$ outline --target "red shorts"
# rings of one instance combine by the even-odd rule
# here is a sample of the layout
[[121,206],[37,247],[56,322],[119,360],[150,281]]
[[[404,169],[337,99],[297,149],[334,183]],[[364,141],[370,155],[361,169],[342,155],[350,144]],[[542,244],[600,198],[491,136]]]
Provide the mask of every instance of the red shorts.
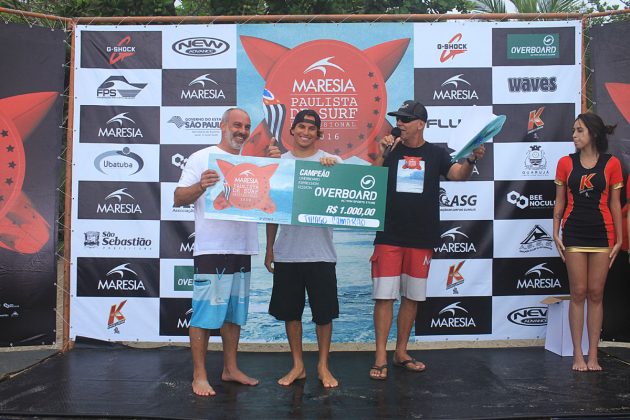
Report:
[[373,287],[373,299],[397,299],[401,296],[417,301],[426,301],[426,284],[433,252],[433,249],[422,249],[376,244],[371,258]]

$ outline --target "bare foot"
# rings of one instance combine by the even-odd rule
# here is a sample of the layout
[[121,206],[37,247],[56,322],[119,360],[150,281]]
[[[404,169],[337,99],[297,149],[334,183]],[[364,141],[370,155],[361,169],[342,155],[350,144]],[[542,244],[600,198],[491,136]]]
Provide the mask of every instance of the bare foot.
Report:
[[330,371],[325,367],[318,367],[318,377],[322,383],[325,388],[334,388],[338,386],[338,381],[334,377]]
[[254,386],[258,385],[259,381],[258,379],[252,378],[248,376],[244,373],[238,369],[228,372],[224,367],[221,377],[222,381],[232,382],[236,382],[241,384],[250,386]]
[[192,387],[193,391],[196,395],[203,396],[215,396],[216,392],[213,389],[209,384],[207,380],[192,380]]
[[587,367],[589,371],[599,371],[603,370],[599,363],[597,359],[591,360],[590,357],[587,363]]
[[584,358],[581,354],[580,356],[574,356],[574,360],[572,368],[573,370],[582,372],[588,370],[587,364],[585,363]]
[[284,376],[277,381],[277,383],[283,386],[287,386],[291,385],[294,381],[303,379],[306,377],[306,373],[304,367],[300,368],[294,367]]

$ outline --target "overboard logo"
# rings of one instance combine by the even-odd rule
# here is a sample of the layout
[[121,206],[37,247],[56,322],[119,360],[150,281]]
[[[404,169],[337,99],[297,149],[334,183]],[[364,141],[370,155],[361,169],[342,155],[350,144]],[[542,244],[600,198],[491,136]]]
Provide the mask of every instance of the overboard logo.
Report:
[[173,285],[175,291],[193,291],[194,270],[194,266],[183,266],[176,265],[174,268],[174,274]]
[[135,202],[135,198],[127,192],[127,188],[122,188],[109,193],[104,199],[105,203],[97,203],[96,214],[142,214],[142,210],[138,204],[134,203],[122,203],[123,199],[129,199]]
[[477,204],[478,196],[473,194],[471,195],[464,194],[462,195],[455,195],[450,198],[446,190],[446,189],[441,187],[439,191],[439,198],[440,206],[442,210],[451,211],[474,211]]
[[187,84],[191,89],[182,89],[180,95],[180,99],[187,100],[202,100],[225,99],[226,95],[219,85],[219,83],[209,77],[210,73],[206,73],[195,78]]
[[527,253],[543,249],[552,250],[552,239],[550,235],[539,225],[535,225],[530,231],[527,235],[525,239],[520,243],[519,251],[522,253]]
[[537,289],[542,289],[546,290],[551,289],[560,289],[562,286],[559,278],[552,270],[546,267],[546,263],[541,263],[532,267],[524,273],[521,277],[517,279],[517,289],[524,289],[528,290]]
[[221,54],[229,50],[230,46],[227,42],[217,38],[203,37],[195,37],[179,40],[172,44],[173,51],[182,55],[196,57],[207,57]]
[[108,120],[105,128],[99,126],[98,133],[98,137],[118,139],[130,139],[143,138],[143,134],[140,128],[133,127],[136,123],[133,119],[128,116],[129,112],[124,112],[116,115]]
[[559,58],[559,49],[560,37],[557,32],[552,34],[508,34],[507,39],[508,59],[524,60],[533,59],[555,59]]
[[97,89],[97,98],[103,98],[110,99],[114,98],[133,99],[147,86],[147,83],[131,83],[123,76],[111,76],[103,82]]
[[434,90],[433,95],[433,100],[437,101],[444,100],[458,100],[462,101],[469,100],[478,100],[479,97],[475,89],[470,88],[471,84],[463,78],[464,74],[463,73],[450,77],[441,84],[442,90]]
[[525,307],[514,310],[507,315],[507,319],[511,322],[518,325],[525,326],[542,326],[547,325],[547,313],[548,309],[545,307]]
[[547,161],[545,153],[541,145],[531,145],[528,150],[525,157],[524,162],[524,170],[522,171],[522,175],[529,176],[549,176],[549,171],[547,168]]
[[[434,253],[476,253],[477,251],[474,244],[469,240],[469,236],[460,231],[461,226],[457,226],[444,232],[440,236],[444,241],[439,248],[434,248]],[[450,242],[446,242],[446,238],[450,238]]]
[[466,43],[459,43],[463,37],[461,33],[456,33],[446,44],[437,44],[437,51],[443,50],[440,56],[440,62],[443,63],[449,60],[453,60],[455,56],[467,52],[468,48]]
[[108,291],[112,290],[117,291],[135,291],[142,290],[146,291],[146,288],[143,282],[137,278],[138,274],[133,270],[128,267],[131,263],[124,263],[113,268],[107,272],[104,279],[99,279],[98,281],[97,290],[103,290]]
[[114,46],[106,46],[106,52],[110,53],[109,60],[109,64],[113,65],[120,61],[121,61],[136,54],[136,47],[128,45],[132,42],[131,36],[127,35],[122,39]]
[[461,328],[476,327],[475,320],[471,317],[466,309],[460,306],[461,302],[456,302],[442,308],[439,312],[438,317],[432,318],[430,326],[432,328]]
[[117,305],[116,304],[112,305],[110,311],[108,319],[107,328],[110,329],[114,328],[114,333],[119,334],[118,326],[124,324],[126,321],[126,319],[122,312],[122,308],[123,308],[127,301],[126,299]]
[[94,163],[95,168],[100,172],[107,175],[118,174],[134,175],[143,169],[144,163],[143,159],[137,154],[132,152],[129,147],[124,147],[123,149],[118,151],[114,150],[102,153],[95,158]]

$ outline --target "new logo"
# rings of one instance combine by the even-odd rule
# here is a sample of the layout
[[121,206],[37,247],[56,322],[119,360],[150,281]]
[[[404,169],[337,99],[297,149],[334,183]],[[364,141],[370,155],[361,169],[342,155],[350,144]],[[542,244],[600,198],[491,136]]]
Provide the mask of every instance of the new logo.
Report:
[[547,307],[525,307],[514,310],[507,315],[507,319],[511,322],[518,325],[525,326],[542,326],[547,325]]
[[205,37],[194,37],[180,40],[172,44],[172,50],[177,53],[182,55],[196,57],[207,57],[221,54],[229,50],[230,46],[226,41],[217,38]]

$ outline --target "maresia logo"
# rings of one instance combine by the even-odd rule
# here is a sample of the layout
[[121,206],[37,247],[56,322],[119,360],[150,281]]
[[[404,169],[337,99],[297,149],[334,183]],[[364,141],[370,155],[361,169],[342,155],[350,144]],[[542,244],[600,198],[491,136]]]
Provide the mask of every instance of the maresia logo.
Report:
[[457,33],[447,42],[443,44],[439,42],[436,47],[438,51],[441,51],[440,60],[443,63],[449,60],[453,60],[457,55],[462,54],[468,51],[468,48],[466,43],[461,42],[463,37],[461,33]]
[[486,233],[492,231],[492,221],[484,220],[478,220],[472,221],[468,220],[446,221],[444,220],[440,222],[441,233],[440,238],[440,245],[434,248],[433,258],[440,259],[484,258],[492,258],[492,236]]
[[107,175],[117,174],[128,175],[128,176],[133,175],[141,171],[144,166],[144,161],[141,156],[135,153],[128,147],[125,147],[121,150],[109,150],[98,155],[94,160],[94,167],[100,172]]
[[147,83],[131,83],[123,76],[109,76],[97,89],[97,97],[105,99],[121,98],[124,99],[134,99],[147,85]]
[[561,284],[560,279],[556,276],[552,270],[546,267],[547,263],[545,262],[533,266],[526,271],[517,282],[517,289],[545,289],[560,288]]
[[160,137],[160,107],[108,106],[102,106],[82,105],[80,109],[80,143],[107,143],[130,144],[158,144]]
[[515,93],[554,92],[558,89],[557,77],[553,76],[551,77],[513,77],[507,78],[507,81],[509,92]]
[[[191,298],[160,298],[159,332],[160,336],[188,336],[189,332],[190,320],[192,315]],[[216,336],[220,335],[220,330],[210,330],[210,336]]]
[[154,69],[161,68],[161,31],[95,31],[81,30],[81,67],[85,68]]
[[195,37],[179,40],[172,44],[172,50],[181,55],[196,57],[207,57],[221,54],[229,50],[230,46],[226,41],[217,38],[205,37]]
[[547,315],[548,307],[522,307],[514,310],[507,315],[507,319],[511,322],[518,325],[525,326],[542,326],[547,325]]
[[160,220],[160,184],[156,182],[152,183],[148,182],[142,183],[79,181],[79,188],[78,215],[79,219],[105,219],[128,220]]
[[194,248],[195,237],[194,226],[194,222],[190,221],[161,221],[160,226],[160,258],[191,259]]
[[435,297],[427,299],[426,303],[419,307],[416,322],[416,335],[451,335],[474,334],[489,334],[492,330],[492,298],[488,296],[482,297]]
[[475,246],[470,240],[469,236],[462,232],[460,226],[456,226],[444,232],[440,236],[444,241],[439,248],[435,248],[435,252],[451,252],[449,253],[460,252],[464,253],[471,252],[476,252]]
[[443,105],[461,106],[466,105],[492,105],[492,73],[490,68],[415,68],[414,73],[414,97],[426,106]]
[[236,76],[235,69],[221,69],[195,70],[186,69],[182,70],[163,70],[162,97],[163,105],[170,106],[206,106],[210,105],[217,106],[231,106],[236,104]]
[[77,296],[107,297],[154,297],[159,296],[159,263],[158,259],[138,258],[130,258],[126,259],[116,258],[79,258],[77,260]]
[[554,257],[547,259],[535,258],[494,258],[493,263],[493,294],[497,296],[513,296],[561,294],[568,293],[568,287],[566,267],[560,258]]

